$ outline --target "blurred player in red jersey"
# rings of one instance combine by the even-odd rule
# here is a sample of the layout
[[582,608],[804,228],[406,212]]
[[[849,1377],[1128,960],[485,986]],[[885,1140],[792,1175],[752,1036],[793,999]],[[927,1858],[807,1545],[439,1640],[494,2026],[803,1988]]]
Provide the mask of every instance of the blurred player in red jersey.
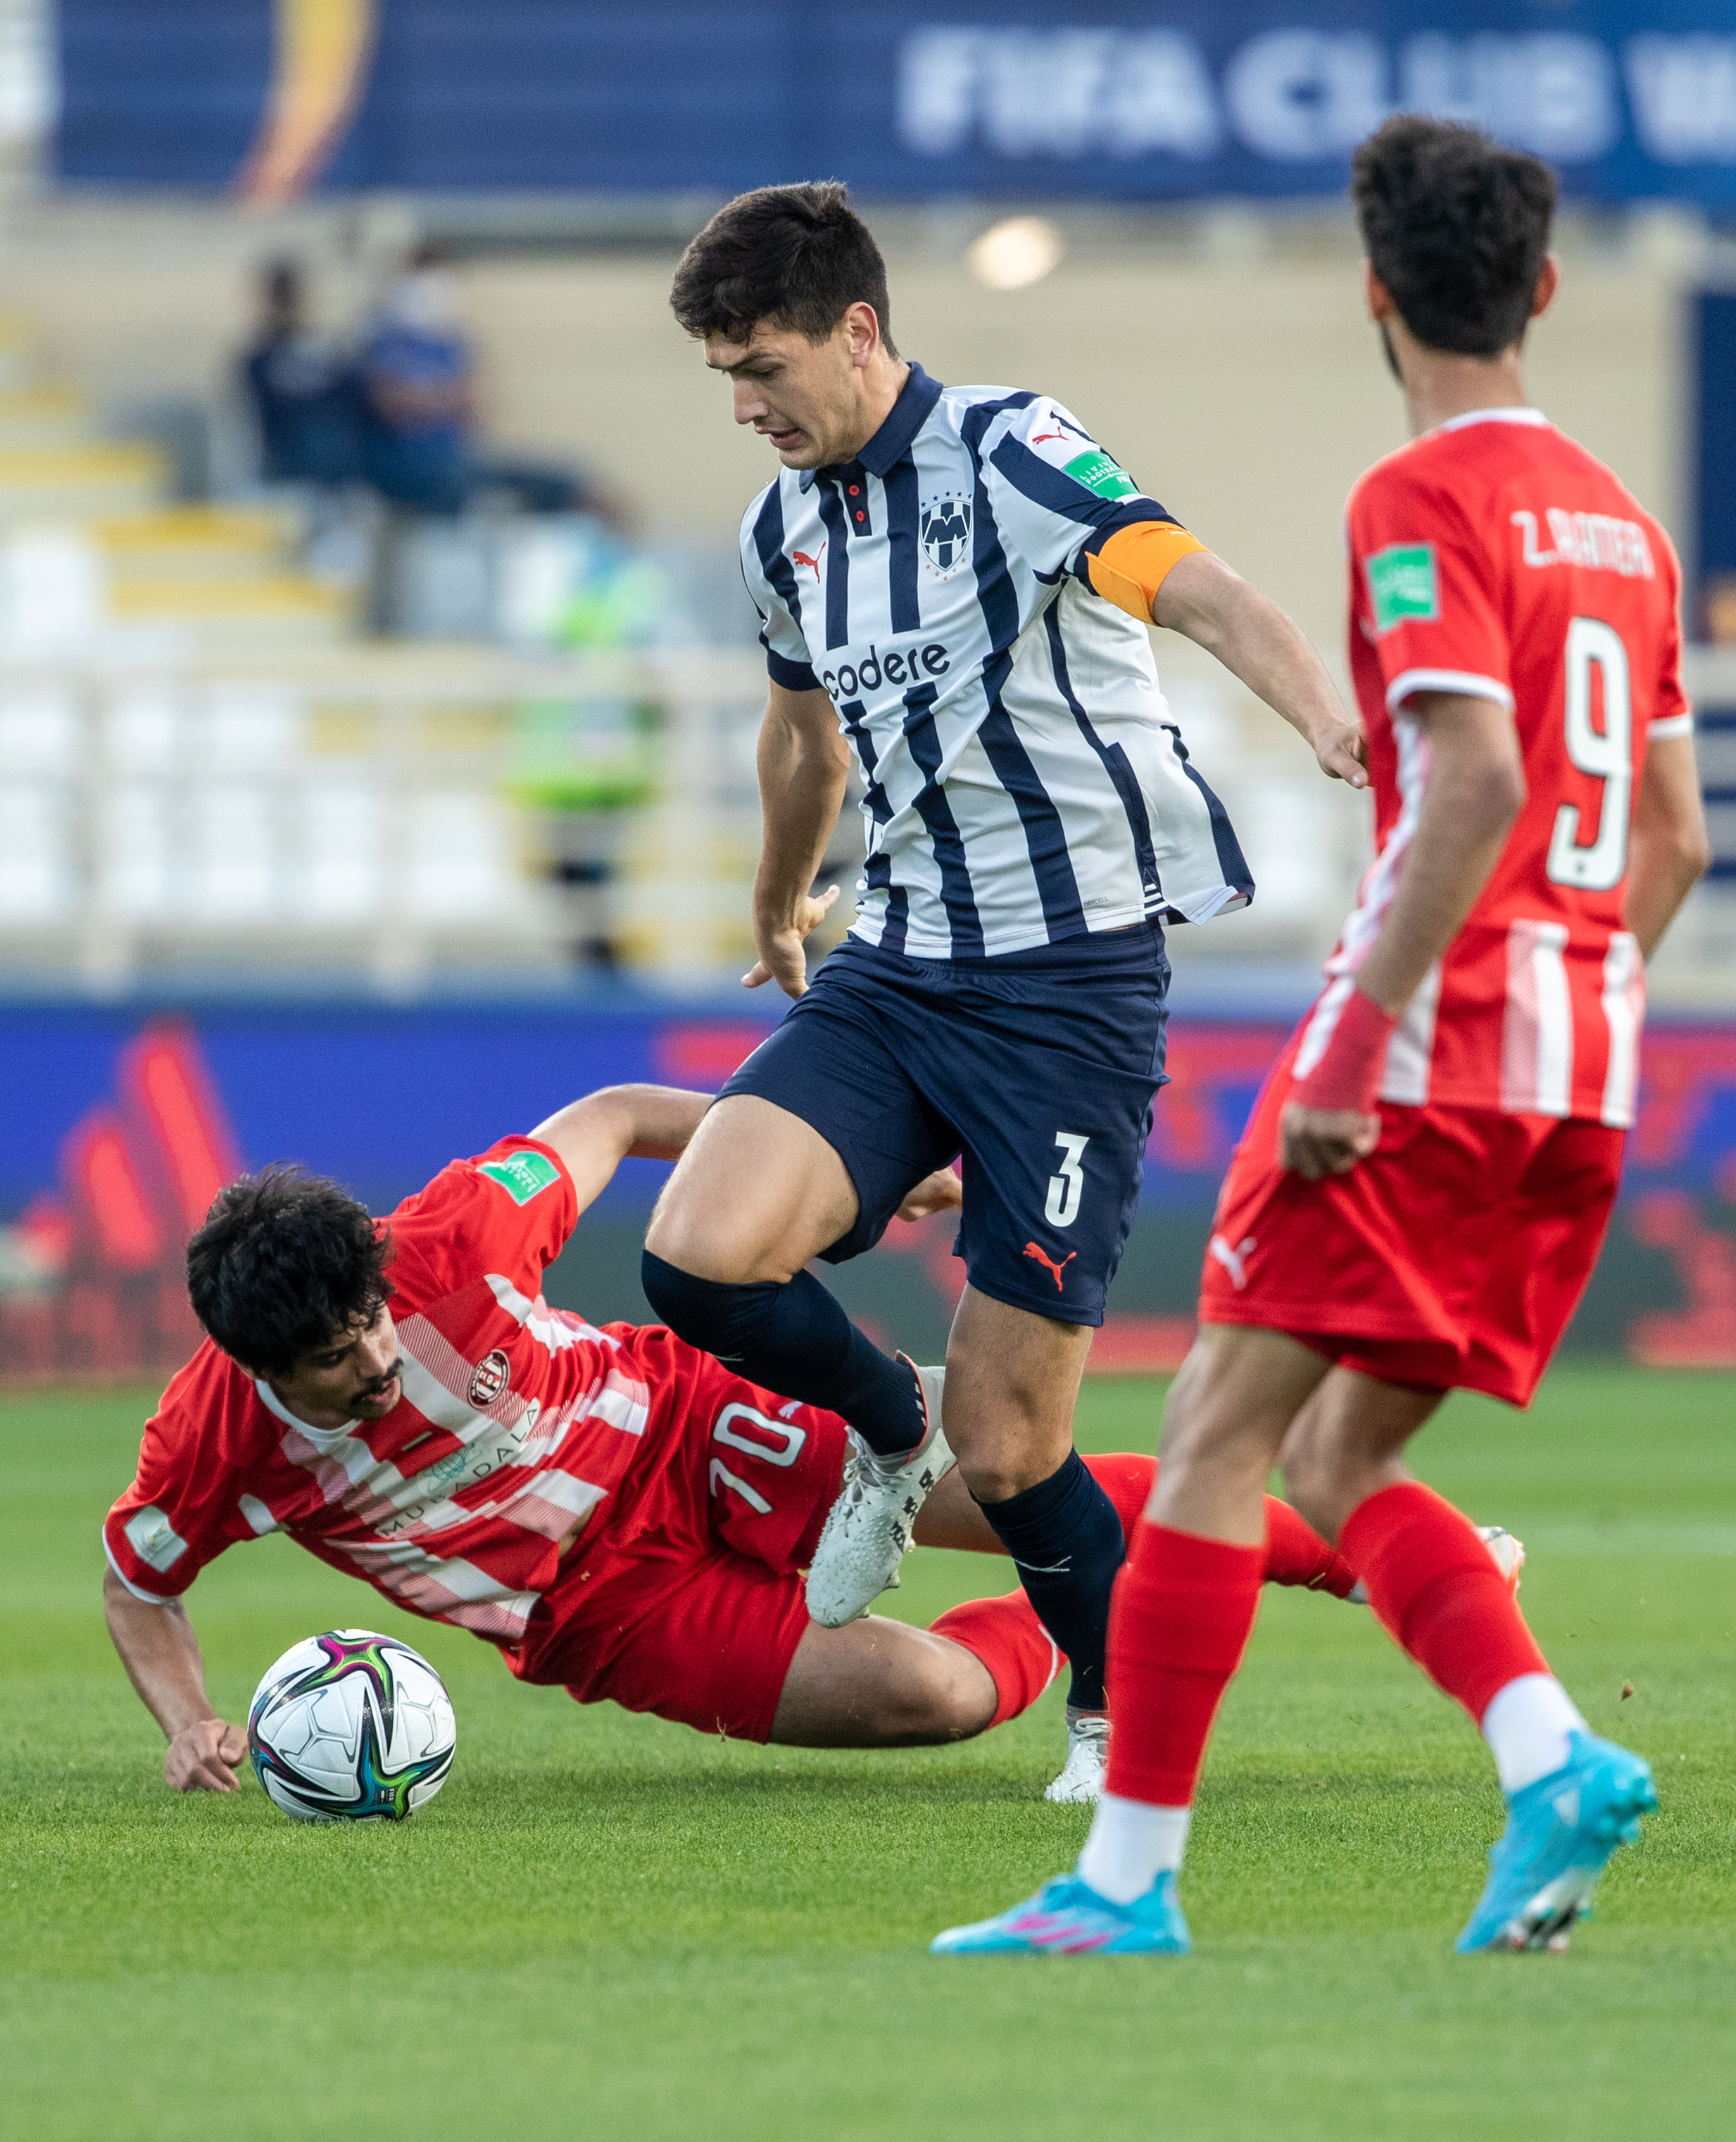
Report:
[[[277,1530],[413,1611],[454,1623],[498,1646],[515,1676],[737,1737],[825,1747],[938,1742],[968,1737],[1027,1708],[1063,1661],[1021,1590],[950,1609],[928,1631],[872,1616],[835,1629],[809,1622],[801,1574],[841,1485],[848,1432],[841,1419],[758,1388],[659,1327],[591,1326],[544,1300],[542,1276],[624,1157],[676,1157],[710,1106],[710,1096],[628,1086],[594,1094],[474,1159],[455,1161],[381,1224],[334,1185],[290,1167],[243,1178],[220,1194],[189,1251],[190,1294],[210,1335],[146,1424],[137,1475],[104,1524],[108,1626],[136,1689],[169,1737],[165,1778],[180,1789],[233,1790],[246,1737],[210,1705],[199,1645],[181,1602],[196,1572],[228,1547]],[[1279,1506],[1270,1527],[1272,1578],[1347,1595],[1354,1577],[1295,1513]],[[924,1543],[1004,1552],[955,1473],[940,1483],[916,1530]],[[1154,1460],[1114,1454],[1089,1463],[1127,1525],[1148,1494]],[[910,1193],[905,1217],[957,1207],[958,1180],[944,1171]]]
[[1106,1793],[1076,1874],[997,1919],[940,1937],[949,1951],[1041,1947],[1178,1952],[1189,1938],[1174,1893],[1196,1779],[1217,1705],[1243,1655],[1258,1605],[1264,1482],[1276,1460],[1300,1508],[1360,1573],[1376,1617],[1483,1731],[1509,1805],[1508,1824],[1460,1950],[1561,1946],[1609,1855],[1655,1800],[1643,1761],[1590,1735],[1465,1518],[1405,1470],[1403,1447],[1454,1387],[1526,1405],[1593,1270],[1614,1202],[1636,1083],[1645,960],[1709,858],[1687,706],[1679,679],[1679,569],[1667,536],[1608,471],[1528,403],[1520,369],[1524,330],[1555,297],[1560,271],[1546,245],[1556,189],[1546,167],[1464,126],[1402,116],[1363,144],[1354,166],[1369,306],[1407,401],[1413,439],[1360,480],[1348,506],[1350,664],[1368,735],[1378,849],[1315,1003],[1268,1082],[1222,1190],[1202,1279],[1201,1337],[1169,1396],[1159,1478],[1115,1594],[1108,1676],[1113,1724]]

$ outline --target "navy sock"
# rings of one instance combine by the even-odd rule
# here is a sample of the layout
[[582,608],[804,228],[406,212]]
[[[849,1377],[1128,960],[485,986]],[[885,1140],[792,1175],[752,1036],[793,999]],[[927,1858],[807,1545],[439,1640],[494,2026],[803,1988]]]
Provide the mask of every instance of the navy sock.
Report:
[[1096,1711],[1105,1708],[1104,1669],[1111,1587],[1125,1557],[1125,1540],[1118,1514],[1111,1499],[1075,1451],[1051,1478],[1004,1501],[979,1506],[1013,1559],[1031,1605],[1070,1664],[1072,1677],[1068,1701],[1073,1707]]
[[653,1309],[677,1335],[772,1391],[841,1414],[877,1455],[893,1455],[914,1449],[925,1430],[918,1382],[909,1365],[888,1356],[853,1325],[841,1305],[811,1274],[804,1271],[787,1284],[772,1281],[737,1285],[708,1281],[684,1272],[646,1250],[642,1256],[642,1287]]

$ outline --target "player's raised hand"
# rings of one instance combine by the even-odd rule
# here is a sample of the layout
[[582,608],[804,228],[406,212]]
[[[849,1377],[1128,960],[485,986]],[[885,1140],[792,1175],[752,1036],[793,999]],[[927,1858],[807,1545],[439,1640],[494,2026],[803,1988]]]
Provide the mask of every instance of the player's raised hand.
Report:
[[1376,1148],[1382,1132],[1379,1116],[1354,1110],[1319,1109],[1291,1101],[1281,1112],[1280,1140],[1280,1165],[1311,1182],[1348,1172]]
[[920,1182],[910,1192],[898,1209],[897,1217],[903,1222],[912,1222],[935,1213],[961,1208],[963,1201],[962,1181],[951,1167],[935,1171]]
[[205,1791],[231,1792],[239,1788],[238,1770],[246,1755],[247,1742],[244,1730],[219,1718],[197,1720],[177,1731],[170,1741],[164,1763],[165,1781],[179,1792]]
[[821,896],[802,896],[792,918],[772,924],[755,915],[754,932],[758,957],[753,967],[742,977],[742,985],[752,990],[773,980],[792,999],[799,998],[807,988],[804,941],[832,908],[840,896],[840,887],[835,883]]

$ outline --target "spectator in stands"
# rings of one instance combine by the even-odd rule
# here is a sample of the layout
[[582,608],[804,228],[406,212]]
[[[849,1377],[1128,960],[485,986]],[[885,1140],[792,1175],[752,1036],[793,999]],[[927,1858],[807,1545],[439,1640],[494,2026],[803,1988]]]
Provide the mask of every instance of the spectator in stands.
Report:
[[308,322],[303,272],[298,263],[284,259],[269,265],[262,279],[260,319],[255,338],[242,358],[242,371],[258,423],[262,476],[269,481],[298,482],[332,487],[361,480],[362,474],[362,444],[356,382],[349,363],[338,344],[311,330]]
[[588,511],[590,502],[571,473],[535,464],[486,460],[475,452],[474,363],[458,318],[456,290],[446,259],[437,248],[424,246],[416,252],[390,290],[364,341],[358,362],[364,420],[365,466],[368,480],[387,500],[412,511],[432,515],[456,516],[482,491],[509,491],[530,512]]

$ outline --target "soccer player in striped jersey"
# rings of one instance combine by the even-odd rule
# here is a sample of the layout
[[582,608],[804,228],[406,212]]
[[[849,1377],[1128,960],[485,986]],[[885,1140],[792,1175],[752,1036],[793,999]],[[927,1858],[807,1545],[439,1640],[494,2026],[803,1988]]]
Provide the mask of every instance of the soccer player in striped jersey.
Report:
[[1462,1515],[1406,1472],[1403,1447],[1454,1387],[1526,1405],[1582,1292],[1604,1239],[1632,1116],[1645,960],[1709,858],[1687,707],[1679,679],[1678,567],[1665,533],[1606,469],[1530,405],[1519,363],[1523,333],[1558,287],[1548,239],[1555,184],[1543,165],[1458,125],[1401,116],[1362,145],[1354,169],[1371,310],[1406,397],[1413,440],[1365,475],[1349,500],[1350,660],[1370,742],[1378,852],[1313,1007],[1268,1083],[1224,1185],[1202,1280],[1201,1337],[1169,1398],[1161,1475],[1117,1595],[1110,1653],[1117,1715],[1105,1795],[1076,1874],[999,1918],[942,1937],[937,1947],[1180,1951],[1188,1938],[1174,1892],[1196,1779],[1217,1705],[1249,1639],[1258,1597],[1262,1490],[1275,1459],[1298,1505],[1359,1570],[1381,1624],[1482,1730],[1510,1810],[1486,1888],[1457,1943],[1462,1952],[1562,1946],[1604,1863],[1655,1800],[1645,1762],[1590,1733]]
[[[860,1439],[843,1494],[816,1551],[808,1598],[818,1621],[841,1626],[895,1579],[915,1509],[953,1461],[1019,1567],[1033,1606],[1071,1662],[1069,1760],[1050,1797],[1095,1798],[1105,1733],[1102,1654],[1123,1528],[1073,1446],[1073,1410],[1088,1347],[1134,1212],[1153,1098],[1164,1077],[1165,920],[1204,922],[1251,897],[1250,874],[1223,809],[1191,764],[1160,691],[1147,629],[1155,621],[1203,644],[1307,738],[1327,773],[1362,783],[1361,738],[1300,631],[1138,487],[1065,407],[1044,394],[995,387],[946,387],[896,353],[881,255],[836,183],[763,189],[720,210],[683,256],[671,297],[677,318],[732,384],[734,418],[768,439],[783,467],[743,518],[742,570],[762,619],[771,698],[759,752],[765,839],[753,898],[757,984],[775,979],[796,1007],[729,1083],[669,1185],[647,1239],[645,1294],[675,1330],[751,1375],[844,1414]],[[935,1385],[856,1330],[806,1266],[870,1248],[911,1186],[962,1153],[964,1295],[949,1339],[944,1431]],[[803,942],[836,896],[811,891],[856,756],[867,849],[854,927],[807,985]]]

